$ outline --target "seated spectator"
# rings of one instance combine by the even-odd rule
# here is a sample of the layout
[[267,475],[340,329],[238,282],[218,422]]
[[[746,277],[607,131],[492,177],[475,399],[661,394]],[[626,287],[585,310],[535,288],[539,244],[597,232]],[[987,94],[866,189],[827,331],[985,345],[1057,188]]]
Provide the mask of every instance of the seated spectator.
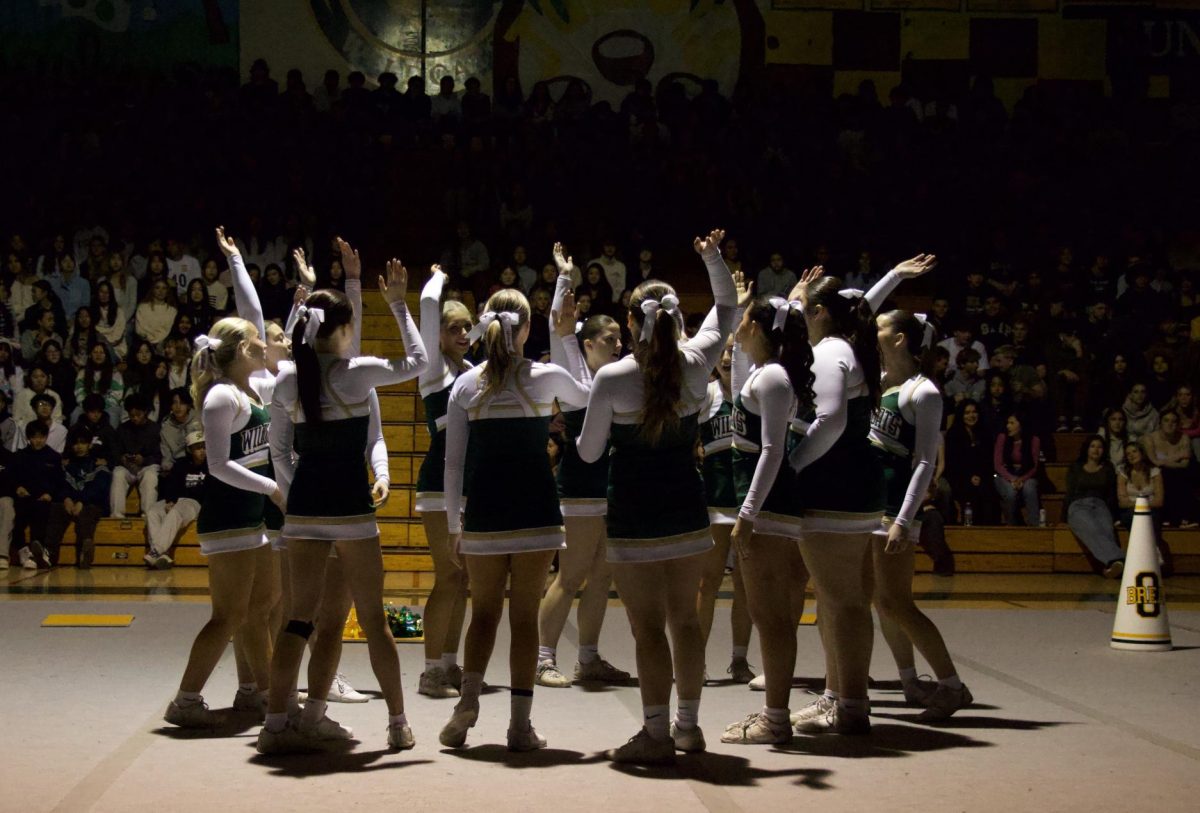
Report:
[[96,299],[93,307],[96,313],[96,330],[109,346],[119,361],[124,361],[127,351],[126,335],[128,326],[127,315],[116,299],[115,290],[109,281],[103,280],[95,288]]
[[138,338],[145,340],[157,349],[161,349],[163,343],[170,333],[175,321],[177,310],[173,304],[174,293],[166,279],[159,279],[152,283],[146,296],[138,306],[135,317],[135,332]]
[[1125,462],[1125,446],[1130,440],[1126,428],[1127,421],[1123,410],[1115,408],[1107,411],[1104,417],[1104,425],[1100,427],[1097,434],[1106,444],[1108,459],[1118,471]]
[[460,221],[456,228],[455,242],[442,253],[440,264],[442,268],[449,276],[454,286],[474,293],[477,303],[482,304],[489,282],[487,273],[490,266],[489,254],[484,244],[473,236],[469,225],[464,221]]
[[[206,334],[217,319],[217,313],[211,304],[209,295],[205,282],[201,279],[194,279],[189,283],[183,301],[179,304],[177,319],[185,315],[189,317],[192,325],[191,330],[186,334],[191,339],[193,335]],[[289,313],[291,305],[289,298]]]
[[203,432],[195,429],[185,437],[186,454],[173,465],[162,483],[161,498],[145,511],[148,551],[144,557],[147,566],[154,569],[168,569],[173,563],[170,551],[177,539],[198,516],[208,470]]
[[1099,435],[1090,436],[1081,449],[1078,459],[1072,464],[1067,474],[1067,489],[1064,501],[1067,523],[1077,538],[1103,567],[1104,576],[1116,579],[1122,574],[1124,555],[1114,528],[1117,511],[1117,479],[1116,470],[1109,459],[1107,441]]
[[1160,469],[1152,465],[1139,443],[1131,441],[1125,446],[1125,462],[1118,468],[1117,495],[1121,526],[1131,530],[1136,500],[1140,497],[1147,498],[1151,511],[1151,518],[1158,547],[1160,564],[1164,566],[1163,576],[1167,576],[1170,565],[1169,551],[1162,537],[1162,510],[1164,503],[1165,491]]
[[202,268],[201,280],[208,295],[208,302],[215,317],[219,318],[229,312],[230,306],[229,288],[221,281],[221,270],[217,260],[213,258],[205,262]]
[[[949,353],[944,347],[934,346],[922,360],[922,373],[931,380],[940,385],[947,380],[946,370],[949,366]],[[625,302],[624,312],[628,312],[628,302]]]
[[0,338],[0,391],[5,395],[9,406],[13,404],[16,393],[20,392],[25,386],[25,375],[24,371],[14,358],[13,343]]
[[[114,298],[126,321],[133,319],[138,303],[138,280],[120,252],[114,252],[109,259],[109,273],[106,281],[111,285]],[[96,301],[100,301],[98,289],[96,295]]]
[[986,385],[979,373],[979,364],[980,358],[978,352],[971,348],[967,348],[959,351],[955,365],[956,371],[952,378],[947,382],[944,388],[945,395],[956,405],[967,399],[978,402],[984,398]]
[[[1039,518],[1039,499],[1037,473],[1041,446],[1038,437],[1023,431],[1021,416],[1011,411],[1006,420],[1005,432],[997,435],[994,444],[994,464],[996,489],[1002,500],[1004,525],[1037,525]],[[1024,522],[1021,521],[1018,499],[1022,502],[1025,510]]]
[[983,271],[973,266],[968,271],[964,286],[959,292],[953,305],[956,317],[972,322],[980,318],[984,312],[985,299],[988,292],[987,282]]
[[51,558],[43,543],[46,538],[46,527],[53,498],[63,489],[64,477],[61,454],[47,445],[47,431],[44,424],[33,420],[24,430],[25,446],[13,456],[14,510],[13,544],[18,550],[18,555],[23,567],[29,570],[52,567]]
[[63,255],[59,260],[58,269],[46,276],[46,281],[60,303],[66,320],[71,320],[78,309],[87,305],[91,299],[91,284],[79,274],[74,259],[69,255]]
[[191,379],[190,367],[191,357],[191,344],[188,339],[182,336],[172,336],[164,344],[164,353],[168,369],[168,389],[172,390],[182,387],[190,387]]
[[16,447],[16,436],[20,430],[10,412],[8,396],[0,390],[0,449],[11,450]]
[[953,376],[957,369],[957,359],[960,352],[966,349],[973,349],[978,355],[978,371],[984,371],[988,370],[988,362],[987,353],[982,343],[973,339],[973,330],[966,318],[961,318],[953,325],[953,336],[938,344],[949,352],[950,363],[947,369],[947,375]]
[[540,289],[534,293],[530,302],[531,314],[528,337],[525,346],[524,353],[525,357],[533,361],[540,361],[547,360],[550,349],[551,334],[550,317],[551,296],[549,292]]
[[1178,414],[1172,412],[1164,412],[1157,429],[1141,438],[1142,447],[1151,465],[1159,468],[1162,474],[1165,497],[1162,514],[1164,526],[1195,527],[1196,517],[1194,491],[1195,487],[1194,466],[1190,439],[1181,431]]
[[90,306],[84,306],[77,310],[71,322],[71,329],[67,344],[63,348],[64,353],[76,369],[81,368],[85,365],[92,345],[97,342],[105,343],[107,350],[107,344],[95,328],[94,316]]
[[166,361],[155,353],[151,344],[143,340],[135,344],[134,351],[130,358],[124,374],[126,397],[133,393],[140,393],[152,404],[151,419],[156,421],[157,405],[161,399],[165,404],[169,392],[168,379],[168,367]]
[[1051,387],[1056,413],[1056,431],[1061,432],[1073,431],[1084,432],[1083,417],[1087,402],[1086,360],[1082,343],[1073,331],[1064,330],[1056,332],[1057,338],[1046,351],[1048,367],[1052,374]]
[[63,416],[62,409],[62,401],[58,394],[49,388],[49,377],[45,370],[38,366],[33,366],[26,377],[26,387],[17,395],[13,409],[13,416],[18,426],[22,429],[36,418],[33,399],[39,395],[45,395],[49,397],[53,406],[52,415],[55,421],[61,422]]
[[62,489],[52,502],[46,525],[45,544],[53,564],[57,564],[62,541],[68,528],[75,524],[77,568],[87,569],[93,565],[95,544],[95,531],[100,519],[108,513],[112,474],[108,467],[94,457],[92,436],[85,430],[74,433],[69,442],[70,452],[64,467],[64,481]]
[[203,430],[198,416],[194,410],[194,401],[188,387],[179,387],[171,390],[169,411],[161,423],[160,432],[161,457],[160,472],[164,475],[171,470],[175,462],[184,457],[187,451],[187,437]]
[[156,502],[161,448],[160,430],[158,425],[149,420],[150,405],[142,394],[135,393],[126,399],[124,406],[130,418],[118,427],[110,505],[113,518],[124,518],[127,497],[130,485],[137,485],[143,510]]
[[1011,341],[1012,326],[1004,312],[1000,296],[995,293],[990,293],[985,296],[983,313],[978,323],[978,332],[979,340],[989,354],[994,354],[995,350]]
[[1101,413],[1116,404],[1122,404],[1136,382],[1135,373],[1131,368],[1128,355],[1119,352],[1101,362],[1097,362],[1097,373],[1091,390],[1092,412],[1099,420]]
[[527,252],[524,246],[518,244],[513,248],[510,266],[516,271],[522,291],[528,296],[538,281],[538,273],[527,264]]
[[987,525],[996,524],[998,518],[994,464],[994,436],[986,433],[982,425],[979,405],[968,398],[958,405],[954,422],[945,437],[946,477],[959,518],[963,518],[966,508],[971,507],[973,524]]
[[[619,295],[626,288],[627,272],[625,264],[617,256],[617,247],[615,241],[611,239],[605,239],[602,245],[602,254],[588,262],[588,266],[596,264],[602,268],[604,276],[608,283],[611,294],[610,300],[604,303],[605,306],[618,301]],[[593,297],[593,307],[600,303]]]
[[1012,406],[1012,398],[1009,390],[1007,374],[997,371],[990,371],[985,378],[986,386],[986,395],[979,405],[981,429],[989,440],[1004,430],[1004,424]]
[[489,297],[497,292],[501,290],[521,290],[521,285],[519,277],[515,269],[510,266],[506,266],[496,275],[496,282],[491,285],[488,293]]
[[4,279],[0,279],[0,338],[11,339],[18,337],[17,321],[10,305],[10,296],[8,282]]
[[1146,377],[1147,396],[1150,404],[1161,413],[1174,396],[1177,384],[1171,370],[1171,364],[1169,358],[1162,354],[1157,354],[1152,357],[1150,368],[1150,372]]
[[1160,421],[1160,413],[1149,403],[1147,387],[1143,382],[1137,382],[1131,387],[1122,407],[1126,417],[1126,428],[1131,440],[1135,441],[1157,429]]
[[111,469],[113,463],[116,445],[116,427],[120,421],[114,422],[106,409],[106,399],[98,393],[93,393],[84,397],[81,403],[81,413],[70,429],[69,434],[73,435],[79,432],[86,432],[92,437],[93,454],[96,459]]
[[794,272],[785,267],[782,255],[777,252],[770,256],[768,266],[758,272],[755,282],[755,295],[787,297],[797,282],[797,278]]
[[77,368],[58,342],[53,340],[45,343],[34,361],[35,366],[41,367],[49,377],[49,388],[62,399],[61,408],[64,419],[72,414],[76,404],[75,391],[77,375]]
[[86,365],[78,373],[74,390],[77,406],[71,417],[73,421],[78,419],[83,410],[82,403],[90,395],[94,394],[104,399],[104,409],[107,413],[112,426],[116,426],[119,422],[124,394],[124,385],[121,373],[116,372],[106,344],[101,341],[92,346]]
[[60,302],[47,281],[40,279],[33,283],[31,290],[33,301],[23,314],[18,315],[20,320],[19,327],[22,331],[33,329],[42,323],[42,318],[47,312],[54,316],[54,321],[49,327],[50,332],[60,335],[66,335],[68,321]]
[[1167,407],[1172,410],[1179,416],[1181,430],[1190,440],[1192,447],[1192,455],[1194,460],[1200,460],[1200,408],[1197,404],[1192,388],[1185,384],[1177,388],[1175,397]]
[[65,345],[65,340],[54,329],[56,318],[52,311],[46,310],[40,312],[35,323],[21,333],[21,346],[22,358],[28,362],[36,358],[45,344],[52,341],[57,343],[60,348]]
[[271,263],[264,268],[262,280],[256,285],[260,299],[264,321],[278,321],[281,325],[286,321],[291,310],[294,294],[283,274],[282,268],[277,263]]
[[606,278],[603,267],[597,263],[593,262],[588,265],[584,272],[584,280],[575,290],[576,298],[585,294],[589,296],[593,304],[592,314],[608,314],[612,312],[612,306],[614,301],[612,288]]

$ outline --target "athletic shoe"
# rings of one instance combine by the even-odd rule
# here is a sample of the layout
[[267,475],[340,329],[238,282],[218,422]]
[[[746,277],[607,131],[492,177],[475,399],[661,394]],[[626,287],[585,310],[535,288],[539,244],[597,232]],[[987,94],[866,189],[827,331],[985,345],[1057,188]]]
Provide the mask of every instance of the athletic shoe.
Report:
[[835,704],[823,715],[803,721],[795,726],[795,730],[800,733],[811,734],[834,733],[845,735],[865,735],[870,733],[871,727],[868,713],[862,712],[854,712],[848,713]]
[[345,676],[341,673],[337,673],[328,693],[327,698],[327,702],[352,703],[363,703],[368,702],[369,698],[365,695],[358,692],[349,684]]
[[33,558],[38,568],[43,569],[48,569],[52,567],[50,555],[44,546],[39,541],[31,541],[29,546],[31,550]]
[[76,564],[77,568],[82,569],[90,569],[94,561],[95,551],[95,546],[94,541],[89,540],[82,544],[78,560]]
[[465,744],[468,730],[477,723],[479,712],[479,705],[477,700],[471,702],[461,701],[457,704],[450,718],[439,734],[439,741],[443,746],[451,748],[459,748]]
[[676,723],[672,722],[670,732],[676,750],[686,753],[703,753],[706,749],[706,742],[701,728],[697,726],[687,729],[680,728]]
[[19,550],[18,555],[22,568],[28,570],[37,570],[37,562],[34,556],[33,552],[29,546],[24,546]]
[[1120,578],[1123,573],[1124,565],[1123,560],[1115,560],[1112,562],[1102,571],[1105,578],[1115,579]]
[[202,701],[181,705],[172,700],[164,715],[164,721],[181,728],[194,729],[203,729],[217,727],[220,723],[220,716],[214,712],[210,711],[206,703]]
[[792,725],[797,727],[801,724],[814,719],[824,717],[831,708],[835,707],[836,701],[822,694],[817,696],[814,700],[804,707],[790,715],[790,721]]
[[750,715],[742,721],[727,726],[721,738],[722,743],[735,744],[782,744],[790,742],[793,733],[790,725],[777,725],[772,723],[763,712],[758,712]]
[[463,676],[463,670],[457,663],[445,668],[446,678],[447,682],[457,691],[461,692]]
[[916,707],[928,707],[929,701],[937,687],[937,683],[934,680],[919,678],[907,683],[902,683],[905,700],[908,705]]
[[403,751],[415,747],[415,738],[411,728],[406,724],[400,724],[398,725],[389,725],[388,730],[388,736],[387,740],[389,749]]
[[675,743],[670,737],[661,740],[653,738],[644,727],[619,748],[607,750],[604,755],[611,761],[620,764],[631,764],[650,765],[673,764],[675,760]]
[[303,729],[290,720],[285,727],[279,731],[273,732],[264,727],[259,734],[256,747],[258,753],[265,755],[291,754],[300,753],[319,752],[325,750],[328,746],[328,741],[319,739],[312,731]]
[[10,566],[9,558],[6,556],[0,556],[0,570],[8,570]]
[[631,680],[631,674],[618,669],[604,659],[599,658],[587,664],[577,662],[574,673],[574,680],[581,682],[625,683]]
[[747,683],[751,691],[766,691],[766,681],[765,674],[762,674],[755,677]]
[[450,684],[446,670],[441,667],[435,667],[420,674],[418,693],[424,695],[439,699],[460,697],[460,691]]
[[727,672],[735,683],[748,684],[755,680],[756,676],[752,670],[746,658],[742,657],[732,658]]
[[322,741],[345,741],[353,739],[352,729],[342,726],[328,717],[324,715],[320,720],[312,724],[305,722],[302,716],[297,727],[305,736]]
[[143,556],[143,560],[145,564],[148,569],[154,569],[157,555],[152,552],[148,552]]
[[245,692],[238,690],[235,695],[232,707],[235,712],[244,713],[255,713],[260,721],[264,720],[267,709],[268,691]]
[[174,563],[172,558],[164,553],[156,556],[152,567],[157,570],[163,570],[170,569]]
[[560,671],[555,662],[547,660],[538,661],[535,683],[541,686],[557,688],[565,688],[572,686],[572,680],[568,678]]
[[939,684],[926,709],[916,718],[921,722],[934,722],[947,719],[958,710],[968,706],[973,702],[973,697],[967,687],[963,685],[956,689],[950,687],[944,684]]
[[527,727],[523,730],[514,729],[510,727],[507,732],[507,747],[510,752],[527,752],[547,747],[547,740],[536,732],[531,723],[527,723]]

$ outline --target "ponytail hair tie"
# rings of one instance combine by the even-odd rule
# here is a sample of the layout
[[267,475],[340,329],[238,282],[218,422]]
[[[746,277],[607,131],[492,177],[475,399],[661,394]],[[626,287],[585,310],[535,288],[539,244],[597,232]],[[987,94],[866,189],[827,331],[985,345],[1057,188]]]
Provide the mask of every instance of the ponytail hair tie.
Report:
[[660,301],[652,299],[643,300],[640,307],[644,315],[643,325],[640,338],[644,342],[648,342],[652,335],[660,310],[665,310],[678,324],[682,324],[682,316],[679,311],[679,299],[673,294],[666,294]]
[[838,291],[838,295],[849,300],[861,300],[865,295],[863,290],[855,288],[846,288]]
[[311,308],[301,305],[297,312],[297,321],[305,320],[305,327],[302,339],[302,344],[312,346],[317,338],[317,334],[325,320],[325,313],[324,309],[318,308]]
[[936,336],[934,326],[928,319],[927,315],[923,313],[915,313],[914,316],[923,327],[924,331],[921,346],[923,350],[931,348],[934,345]]
[[803,306],[801,300],[793,300],[789,301],[781,297],[770,297],[767,303],[775,309],[775,313],[771,331],[780,331],[784,329],[789,313],[794,310],[803,314]]
[[514,311],[504,311],[498,312],[488,311],[480,315],[478,322],[468,335],[468,340],[472,343],[478,341],[493,322],[500,321],[507,349],[510,353],[515,351],[513,340],[513,328],[520,324],[520,314]]
[[222,341],[217,338],[202,334],[195,339],[194,346],[197,354],[197,362],[201,372],[208,372],[216,369],[216,364],[214,356],[215,352],[221,347]]

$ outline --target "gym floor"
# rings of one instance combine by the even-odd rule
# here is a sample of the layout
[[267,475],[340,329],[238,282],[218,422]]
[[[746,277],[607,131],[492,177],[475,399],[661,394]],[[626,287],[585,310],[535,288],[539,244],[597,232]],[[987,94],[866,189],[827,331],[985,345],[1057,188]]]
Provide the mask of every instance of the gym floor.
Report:
[[[761,707],[763,696],[727,682],[705,687],[701,712],[709,753],[681,757],[676,768],[614,768],[599,753],[636,733],[642,720],[636,687],[536,689],[533,720],[550,745],[538,753],[512,755],[503,746],[508,717],[506,629],[500,630],[479,723],[460,752],[441,748],[436,736],[454,701],[426,699],[415,692],[423,658],[420,644],[399,644],[408,710],[418,747],[400,754],[385,751],[386,712],[381,699],[358,705],[330,705],[330,716],[355,730],[359,743],[344,753],[265,759],[253,750],[258,725],[229,716],[229,728],[203,737],[166,726],[160,717],[175,689],[193,636],[207,618],[206,571],[190,568],[151,574],[134,568],[59,569],[48,573],[0,572],[0,684],[4,692],[4,736],[0,743],[0,811],[379,810],[531,810],[792,810],[815,803],[825,810],[1103,810],[1121,808],[1193,810],[1200,787],[1200,577],[1168,581],[1174,652],[1122,653],[1108,647],[1117,585],[1092,576],[965,575],[952,578],[918,577],[914,588],[922,605],[941,629],[977,704],[936,727],[915,724],[916,710],[905,708],[887,648],[877,639],[872,671],[873,734],[868,738],[801,737],[782,747],[727,746],[718,742],[722,728]],[[803,686],[819,686],[823,668],[816,628],[802,626],[793,709],[808,702]],[[602,656],[633,671],[633,645],[620,603],[613,600],[601,644]],[[132,626],[112,629],[42,628],[46,614],[71,613],[133,613]],[[709,650],[710,676],[723,677],[730,647],[727,599],[720,600]],[[346,644],[341,668],[355,686],[377,698],[364,644]],[[206,696],[212,708],[229,708],[237,682],[229,652],[210,681]],[[419,604],[427,587],[420,574],[392,573],[386,578],[389,601]],[[560,664],[573,665],[577,640],[572,618],[559,649]],[[755,636],[749,660],[760,664]]]

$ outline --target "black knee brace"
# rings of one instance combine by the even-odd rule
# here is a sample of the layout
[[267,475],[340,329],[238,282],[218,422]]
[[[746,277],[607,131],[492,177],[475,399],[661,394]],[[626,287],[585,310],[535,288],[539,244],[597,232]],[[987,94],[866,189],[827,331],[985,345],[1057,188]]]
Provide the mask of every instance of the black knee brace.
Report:
[[310,638],[314,630],[314,623],[292,619],[287,622],[284,632],[292,634],[306,640]]

